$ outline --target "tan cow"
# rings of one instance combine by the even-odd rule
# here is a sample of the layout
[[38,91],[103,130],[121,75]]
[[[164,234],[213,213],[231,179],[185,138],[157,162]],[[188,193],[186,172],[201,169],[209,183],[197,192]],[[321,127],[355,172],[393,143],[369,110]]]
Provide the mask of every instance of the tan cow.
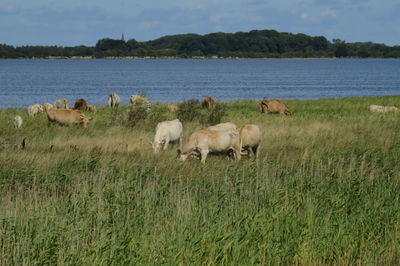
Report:
[[96,105],[87,105],[87,111],[90,111],[96,113],[97,112],[97,108]]
[[203,100],[202,106],[205,108],[211,109],[215,107],[216,106],[216,102],[214,98],[210,97],[205,97]]
[[167,107],[169,111],[173,112],[177,112],[178,108],[178,106],[170,104],[168,104]]
[[292,115],[294,112],[288,108],[286,104],[281,100],[277,99],[273,99],[271,100],[264,100],[260,102],[260,112],[263,113],[276,113],[281,114]]
[[32,105],[27,108],[28,114],[30,116],[35,116],[37,114],[44,112],[43,106],[39,104],[36,104]]
[[260,128],[257,125],[251,124],[243,126],[239,130],[242,150],[245,150],[250,157],[253,153],[257,158],[259,148],[261,141],[262,136]]
[[236,125],[235,124],[230,122],[225,122],[227,123],[222,123],[212,126],[208,127],[207,130],[236,130],[238,129]]
[[132,95],[130,98],[130,102],[131,104],[140,105],[145,105],[149,104],[149,100],[146,97],[138,95]]
[[382,113],[391,111],[400,112],[400,109],[396,107],[392,106],[386,106],[374,105],[370,105],[369,108],[370,111],[373,112],[382,112]]
[[56,122],[62,124],[83,124],[83,128],[87,128],[87,124],[89,120],[92,120],[92,118],[85,116],[82,112],[78,110],[64,109],[46,109],[47,116],[49,122]]
[[53,104],[56,109],[69,109],[69,101],[66,99],[58,99],[53,103],[55,104]]
[[190,154],[195,153],[200,153],[201,161],[204,164],[209,152],[230,152],[232,149],[234,153],[234,157],[238,162],[242,156],[240,154],[241,150],[239,132],[236,130],[219,131],[211,130],[201,130],[196,132],[195,132],[190,136],[188,141],[181,150],[178,150],[179,160],[185,161]]
[[53,104],[47,103],[47,102],[43,104],[44,108],[44,111],[46,109],[50,109],[54,108]]

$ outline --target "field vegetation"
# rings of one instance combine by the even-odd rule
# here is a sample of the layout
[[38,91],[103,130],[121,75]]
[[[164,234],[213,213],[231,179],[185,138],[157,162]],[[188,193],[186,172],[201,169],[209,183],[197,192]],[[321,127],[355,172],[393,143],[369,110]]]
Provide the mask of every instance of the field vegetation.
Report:
[[[45,113],[29,118],[25,109],[0,109],[0,265],[86,265],[90,264],[113,265],[190,265],[194,264],[221,265],[284,265],[291,264],[310,265],[339,264],[398,265],[400,261],[400,113],[370,113],[367,108],[371,104],[400,106],[400,96],[376,97],[287,101],[288,106],[296,112],[293,116],[259,114],[257,101],[245,100],[223,103],[217,114],[206,113],[191,106],[199,112],[200,119],[186,117],[181,113],[172,113],[161,103],[155,104],[145,116],[137,115],[141,112],[125,105],[115,109],[100,107],[96,113],[86,113],[94,118],[89,124],[87,129],[77,126],[48,125]],[[242,158],[241,162],[233,162],[223,155],[209,156],[204,165],[194,158],[182,162],[177,159],[177,144],[155,156],[150,145],[157,122],[182,115],[185,141],[191,133],[216,121],[259,125],[263,131],[263,141],[258,159]],[[17,113],[25,120],[21,129],[15,129],[11,121]],[[25,138],[25,148],[20,147]]]

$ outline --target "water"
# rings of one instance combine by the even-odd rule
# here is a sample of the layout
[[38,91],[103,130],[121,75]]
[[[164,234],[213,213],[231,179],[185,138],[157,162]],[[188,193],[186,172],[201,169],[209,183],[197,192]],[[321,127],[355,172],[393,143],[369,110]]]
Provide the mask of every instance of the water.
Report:
[[66,98],[72,103],[79,98],[86,98],[90,104],[106,105],[108,94],[114,92],[119,94],[123,103],[129,103],[129,95],[143,93],[152,101],[177,102],[194,98],[200,99],[206,96],[211,96],[219,100],[278,98],[285,99],[308,99],[356,96],[391,95],[400,94],[400,60],[392,59],[357,59],[353,60],[0,60],[0,108],[11,107],[24,107],[36,103],[52,102],[59,98]]

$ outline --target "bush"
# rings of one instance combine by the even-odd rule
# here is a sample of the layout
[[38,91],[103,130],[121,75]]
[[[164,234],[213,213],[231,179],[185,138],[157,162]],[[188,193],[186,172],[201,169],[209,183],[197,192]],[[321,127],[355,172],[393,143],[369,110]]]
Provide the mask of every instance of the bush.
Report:
[[191,99],[179,104],[178,107],[177,116],[180,121],[190,122],[193,121],[198,120],[201,115],[202,110],[201,103],[196,99]]
[[143,124],[146,119],[148,115],[148,109],[146,106],[142,105],[132,105],[129,110],[127,120],[127,126],[135,127],[137,124],[141,122]]
[[214,108],[209,109],[205,109],[205,113],[202,114],[200,122],[201,123],[204,125],[214,125],[220,123],[221,123],[222,118],[225,114],[226,107],[223,104],[217,103]]

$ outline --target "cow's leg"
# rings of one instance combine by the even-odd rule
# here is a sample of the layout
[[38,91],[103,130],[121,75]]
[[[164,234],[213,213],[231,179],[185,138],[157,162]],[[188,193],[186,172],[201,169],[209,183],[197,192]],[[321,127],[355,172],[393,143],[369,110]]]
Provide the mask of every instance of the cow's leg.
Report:
[[207,150],[200,150],[201,158],[201,162],[204,163],[205,163],[205,161],[209,152],[208,148]]
[[259,145],[256,145],[251,148],[251,149],[256,158],[258,157]]
[[180,136],[179,139],[179,146],[181,150],[182,148],[182,136]]
[[164,145],[163,149],[166,150],[168,146],[169,142],[170,139],[168,138],[167,137],[164,141]]

